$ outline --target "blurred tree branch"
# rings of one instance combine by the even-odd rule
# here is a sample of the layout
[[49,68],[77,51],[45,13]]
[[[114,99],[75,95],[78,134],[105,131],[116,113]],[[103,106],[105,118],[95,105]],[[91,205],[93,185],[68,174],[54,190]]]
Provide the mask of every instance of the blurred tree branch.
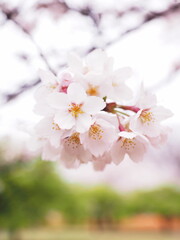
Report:
[[[120,11],[115,9],[113,10],[102,12],[95,12],[93,8],[89,6],[82,8],[76,8],[72,7],[62,0],[53,0],[47,3],[42,2],[34,6],[35,10],[43,9],[47,9],[50,11],[55,11],[57,17],[60,15],[66,14],[69,11],[73,11],[78,13],[83,16],[88,17],[92,20],[97,31],[97,34],[102,34],[100,27],[101,18],[107,14],[111,13],[118,18],[121,18],[126,15],[132,12],[137,12],[135,13],[141,14],[142,21],[137,25],[124,31],[119,33],[117,37],[112,40],[108,40],[100,47],[105,48],[113,44],[118,41],[123,37],[139,29],[149,22],[150,22],[156,19],[163,18],[167,17],[168,15],[180,10],[180,3],[172,4],[163,11],[155,12],[150,11],[148,12],[143,9],[136,6]],[[0,4],[0,10],[5,17],[5,22],[12,21],[20,30],[25,33],[34,45],[37,51],[39,56],[43,61],[49,70],[55,74],[56,74],[54,70],[50,65],[46,57],[39,46],[34,39],[29,29],[28,29],[18,20],[18,16],[20,12],[19,8],[11,8],[6,5],[8,4]],[[40,79],[36,79],[30,83],[21,85],[18,90],[13,93],[5,93],[1,95],[4,100],[4,102],[8,102],[14,99],[24,92],[33,87],[37,85],[40,81]],[[95,43],[94,46],[91,47],[84,52],[84,55],[90,52],[97,47]],[[173,77],[175,72],[179,71],[179,68],[173,67],[170,76]],[[65,64],[62,64],[63,67]],[[167,79],[165,82],[167,83]]]
[[19,20],[18,22],[17,16],[18,16],[20,12],[19,9],[15,8],[12,9],[8,8],[7,7],[5,4],[1,4],[0,7],[1,12],[3,13],[6,18],[6,20],[10,20],[11,21],[25,34],[26,34],[31,41],[34,45],[40,58],[42,59],[48,69],[56,75],[56,73],[50,65],[46,57],[42,51],[40,47],[34,39],[32,35],[28,29],[24,26],[23,25]]

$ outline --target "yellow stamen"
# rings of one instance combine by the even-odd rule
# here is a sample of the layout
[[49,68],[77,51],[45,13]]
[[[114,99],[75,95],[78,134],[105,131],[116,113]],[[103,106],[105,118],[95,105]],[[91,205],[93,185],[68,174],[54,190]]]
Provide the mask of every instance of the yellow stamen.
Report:
[[98,91],[99,87],[97,86],[95,86],[89,85],[89,87],[87,91],[86,92],[88,95],[93,96],[98,96],[99,92]]
[[75,132],[77,133],[73,133],[70,137],[67,138],[66,143],[67,141],[67,146],[69,146],[73,148],[73,149],[77,149],[80,144],[80,142],[79,133]]
[[140,119],[142,123],[147,123],[149,125],[150,122],[154,122],[154,118],[152,112],[146,111],[147,110],[143,111],[142,111],[140,115]]
[[101,125],[95,124],[94,124],[90,127],[89,132],[89,137],[93,139],[94,140],[101,140],[102,139],[102,135],[104,131],[102,129],[100,126]]
[[59,125],[53,122],[52,125],[52,129],[55,130],[61,130],[59,126],[57,126]]
[[136,144],[136,141],[135,143],[134,138],[132,139],[125,138],[123,141],[123,146],[122,144],[121,148],[124,147],[128,152],[130,149],[134,149]]
[[79,115],[79,114],[83,114],[84,112],[81,110],[82,104],[78,104],[72,103],[69,105],[69,107],[68,111],[72,114],[73,117],[77,118]]

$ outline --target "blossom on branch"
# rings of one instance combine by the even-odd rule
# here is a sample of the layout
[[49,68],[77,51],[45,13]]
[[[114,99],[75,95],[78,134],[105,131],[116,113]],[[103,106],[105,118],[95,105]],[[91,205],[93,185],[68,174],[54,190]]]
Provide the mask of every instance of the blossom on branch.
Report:
[[[56,160],[62,162],[67,168],[75,168],[82,164],[91,162],[95,170],[103,170],[107,164],[113,163],[118,164],[123,160],[126,155],[136,163],[142,160],[147,150],[149,145],[156,147],[164,142],[167,137],[168,128],[162,125],[162,121],[173,115],[168,109],[157,105],[157,101],[155,95],[145,92],[142,86],[138,95],[138,99],[134,101],[133,90],[128,86],[127,81],[132,75],[132,70],[128,67],[122,67],[116,70],[113,69],[113,59],[107,56],[105,52],[101,49],[97,49],[87,55],[84,61],[80,57],[74,54],[69,54],[68,61],[68,68],[57,77],[50,72],[40,71],[40,75],[42,82],[41,86],[37,90],[35,96],[36,101],[35,112],[43,116],[43,119],[39,122],[35,128],[37,143],[42,154],[43,160]],[[133,105],[126,105],[130,99]]]

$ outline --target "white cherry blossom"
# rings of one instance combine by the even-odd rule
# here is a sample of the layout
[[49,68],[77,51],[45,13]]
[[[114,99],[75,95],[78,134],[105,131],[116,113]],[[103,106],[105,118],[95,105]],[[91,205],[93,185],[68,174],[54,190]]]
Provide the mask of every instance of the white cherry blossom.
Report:
[[93,96],[87,96],[83,88],[80,84],[76,83],[71,83],[73,84],[70,84],[67,90],[67,94],[63,93],[54,93],[49,96],[48,102],[51,107],[57,110],[54,116],[54,122],[58,124],[62,129],[69,129],[73,128],[78,132],[86,132],[92,123],[92,115],[97,113],[105,107],[105,103],[104,102],[101,98]]
[[99,118],[98,117],[90,127],[88,131],[80,135],[80,139],[82,144],[83,144],[84,148],[90,151],[90,153],[96,157],[102,156],[105,152],[109,151],[112,145],[117,139],[118,137],[115,127],[111,124],[103,119]]
[[108,76],[107,81],[110,81],[110,87],[108,92],[107,95],[108,98],[117,101],[121,101],[128,100],[133,97],[132,90],[126,85],[125,80],[126,80],[131,77],[132,73],[132,70],[128,67],[123,67],[125,68],[121,68],[115,71],[110,75]]
[[39,70],[39,75],[42,83],[40,87],[36,90],[35,95],[36,104],[34,108],[35,113],[36,113],[43,116],[50,116],[54,114],[54,112],[53,108],[50,107],[48,103],[48,98],[51,93],[56,92],[62,92],[66,93],[68,88],[69,84],[73,82],[73,81],[72,77],[70,73],[62,73],[59,77],[59,78],[49,71]]
[[147,150],[148,141],[147,141],[145,137],[138,135],[132,132],[128,132],[124,131],[119,133],[119,139],[112,147],[111,152],[112,160],[115,164],[119,164],[124,158],[126,154],[130,157],[132,161],[137,162],[142,161],[145,153]]
[[86,162],[90,161],[91,155],[88,151],[86,151],[80,141],[79,135],[81,135],[77,132],[75,132],[70,135],[70,136],[63,139],[62,141],[61,150],[60,159],[64,164],[65,166],[69,168],[73,168],[77,167],[82,163],[88,163]]
[[[155,95],[145,91],[142,84],[137,95],[129,88],[127,80],[132,76],[132,70],[128,67],[119,68],[113,71],[113,59],[107,56],[104,50],[96,49],[88,54],[83,61],[76,54],[69,54],[68,61],[68,68],[56,76],[52,72],[40,70],[41,85],[37,90],[35,94],[36,103],[35,108],[35,112],[43,116],[42,120],[35,126],[35,136],[33,141],[34,149],[41,152],[42,159],[61,162],[68,168],[75,168],[82,164],[91,162],[95,170],[103,170],[107,164],[113,163],[118,164],[124,159],[126,155],[134,162],[138,162],[142,160],[149,144],[154,147],[158,147],[166,140],[169,129],[162,124],[163,121],[172,115],[171,111],[161,106],[157,106],[157,100]],[[136,103],[133,105],[125,105],[127,100]],[[137,96],[135,101],[134,96]]]
[[29,149],[32,153],[37,154],[41,153],[41,156],[43,160],[54,161],[55,161],[59,160],[60,156],[60,149],[55,147],[51,145],[49,140],[48,138],[44,138],[39,136],[35,134],[34,135],[30,140],[29,144],[31,147]]
[[36,126],[35,129],[37,136],[48,139],[51,145],[57,148],[60,147],[61,141],[62,136],[65,135],[65,131],[61,129],[60,128],[56,123],[55,124],[52,117],[46,117],[42,119],[41,120]]
[[132,131],[137,132],[141,134],[145,135],[149,137],[157,137],[160,135],[161,131],[161,122],[166,119],[172,116],[172,115],[171,111],[161,106],[156,106],[146,109],[142,109],[138,111],[135,115],[131,117],[129,126]]
[[92,73],[101,74],[107,73],[111,71],[112,71],[113,61],[113,59],[107,56],[105,52],[106,51],[104,51],[100,49],[95,49],[95,50],[89,53],[84,60],[84,61],[77,55],[73,53],[69,54],[68,57],[68,64],[70,71],[76,75],[76,74],[81,75],[87,75]]
[[38,88],[35,93],[35,96],[36,104],[34,108],[34,112],[40,115],[51,116],[54,112],[52,108],[48,106],[47,99],[49,94],[50,94],[55,91],[58,91],[59,84],[58,79],[54,74],[49,71],[39,70],[39,75],[42,83]]
[[77,79],[76,81],[80,83],[84,88],[86,92],[87,95],[91,96],[106,97],[108,93],[110,85],[110,82],[109,85],[106,81],[106,76],[103,74],[100,75],[96,73],[90,73],[85,76],[79,75],[75,75],[75,77],[73,78]]

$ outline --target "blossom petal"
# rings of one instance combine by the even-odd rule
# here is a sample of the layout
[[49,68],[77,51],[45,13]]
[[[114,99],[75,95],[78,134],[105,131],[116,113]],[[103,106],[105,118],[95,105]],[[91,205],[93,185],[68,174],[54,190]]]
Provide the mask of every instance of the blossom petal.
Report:
[[41,119],[37,125],[36,124],[35,130],[39,137],[40,136],[44,137],[48,137],[50,136],[52,132],[52,128],[49,126],[51,126],[53,121],[52,122],[52,118],[48,117]]
[[122,147],[121,149],[121,142],[122,144],[121,140],[119,141],[118,141],[113,145],[111,149],[111,153],[112,161],[116,164],[118,165],[124,158],[125,157],[125,153],[126,153]]
[[129,152],[128,153],[128,154],[132,161],[137,162],[139,162],[143,160],[144,155],[146,151],[146,144],[148,144],[144,142],[144,144],[142,141],[138,141],[138,136],[135,141],[136,144],[134,150]]
[[108,58],[105,52],[101,49],[97,49],[88,54],[85,60],[87,65],[90,70],[97,71],[102,71],[104,69],[104,65],[105,63],[108,59]]
[[67,107],[69,104],[69,100],[67,96],[67,94],[63,93],[55,92],[49,95],[47,100],[48,104],[54,108],[59,109],[67,109]]
[[75,124],[75,120],[72,115],[67,112],[63,111],[59,111],[55,114],[54,121],[54,122],[58,124],[61,129],[68,129],[72,128]]
[[67,93],[70,101],[74,103],[79,104],[84,103],[82,102],[86,99],[87,95],[83,87],[78,83],[73,83],[71,84],[70,84],[67,90]]
[[153,108],[152,107],[152,111],[158,121],[162,121],[172,116],[173,114],[170,110],[165,108],[161,106],[157,106]]
[[92,123],[92,119],[91,116],[90,116],[87,114],[81,114],[76,121],[76,131],[80,133],[82,133],[88,130]]
[[99,112],[100,110],[104,109],[106,105],[104,101],[102,101],[104,100],[100,98],[95,96],[91,96],[87,98],[82,107],[82,109],[83,111],[88,113],[91,114],[95,114]]
[[50,145],[49,142],[46,142],[44,146],[43,147],[42,158],[43,160],[47,160],[50,161],[48,160],[54,161],[58,160],[60,155],[60,152],[58,148],[55,148]]
[[45,84],[50,84],[48,83],[54,84],[58,82],[58,79],[52,72],[43,70],[41,69],[39,69],[39,74],[41,81]]

